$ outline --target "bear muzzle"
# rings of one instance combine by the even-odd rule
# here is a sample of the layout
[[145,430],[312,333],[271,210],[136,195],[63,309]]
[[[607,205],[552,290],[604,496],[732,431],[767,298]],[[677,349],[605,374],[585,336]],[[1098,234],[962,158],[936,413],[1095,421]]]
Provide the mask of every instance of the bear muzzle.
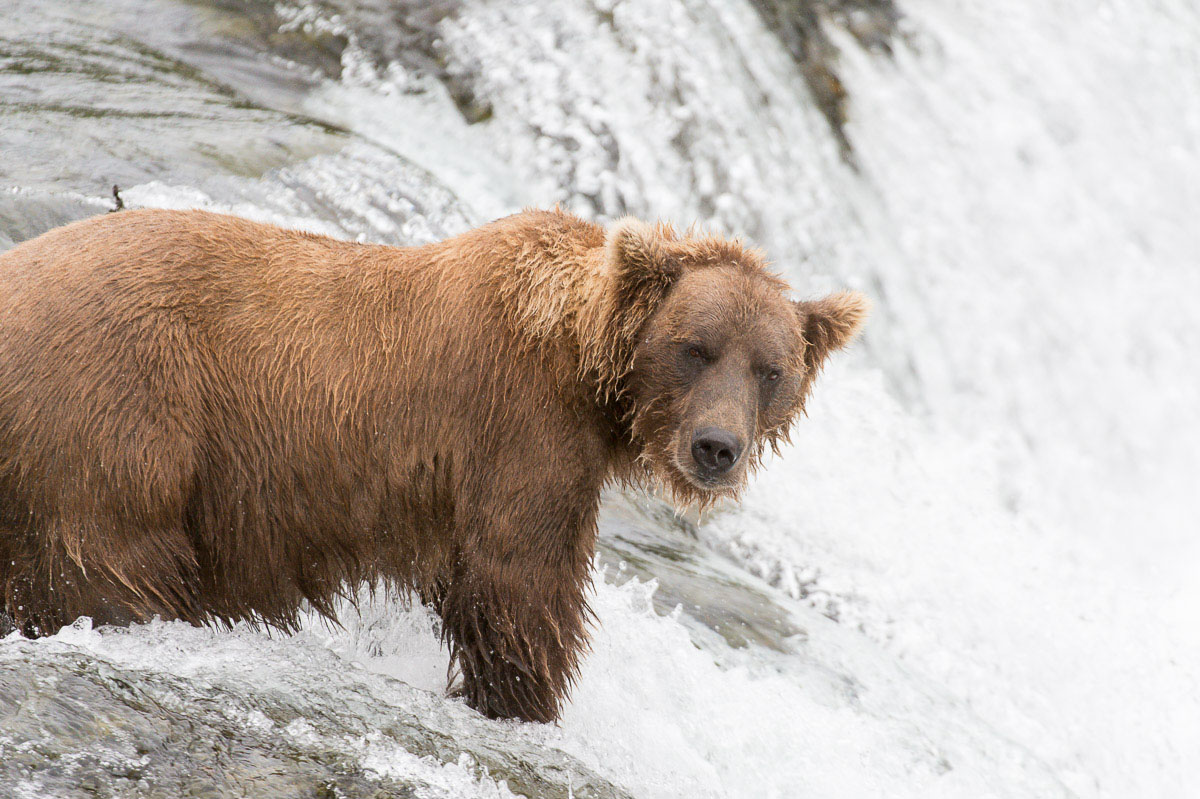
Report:
[[711,426],[696,430],[692,436],[691,450],[696,476],[704,483],[716,483],[731,472],[740,460],[745,448],[738,436],[728,430]]

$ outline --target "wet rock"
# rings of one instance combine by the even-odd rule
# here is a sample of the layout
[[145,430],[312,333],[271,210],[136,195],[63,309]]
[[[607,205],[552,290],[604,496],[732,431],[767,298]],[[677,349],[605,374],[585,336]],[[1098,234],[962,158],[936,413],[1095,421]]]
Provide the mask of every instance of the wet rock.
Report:
[[700,641],[715,634],[726,645],[738,649],[755,646],[778,652],[792,652],[806,637],[805,631],[795,623],[795,615],[772,600],[768,587],[719,556],[697,538],[692,523],[675,515],[671,509],[654,499],[610,491],[601,509],[598,560],[616,575],[656,581],[658,587],[652,598],[658,612],[669,615],[678,605],[685,613],[679,617]]
[[[251,54],[271,53],[296,65],[307,68],[312,74],[334,79],[341,78],[342,58],[350,40],[349,32],[334,26],[307,24],[298,14],[300,5],[293,6],[297,13],[289,17],[280,12],[287,5],[246,0],[183,0],[194,7],[203,24],[201,30],[193,30],[186,45],[194,53],[208,47],[217,55],[231,50]],[[183,44],[185,34],[180,32],[178,38]]]
[[29,190],[108,197],[112,185],[130,186],[159,178],[189,184],[216,173],[256,177],[268,170],[343,147],[347,137],[330,127],[255,105],[219,81],[176,58],[126,33],[119,23],[131,10],[116,2],[107,26],[73,16],[69,7],[16,0],[0,33],[0,130],[0,187],[19,186]]
[[893,0],[749,0],[768,26],[773,30],[798,64],[813,99],[827,121],[844,158],[853,165],[853,147],[846,133],[848,93],[837,71],[838,51],[825,30],[825,25],[833,24],[847,29],[863,47],[884,54],[890,54],[900,16]]
[[[481,779],[506,780],[509,790],[530,797],[625,797],[624,793],[563,753],[505,734],[508,725],[486,721],[466,708],[419,692],[393,680],[357,672],[335,681],[312,670],[324,664],[302,661],[289,667],[283,650],[277,673],[266,683],[227,669],[189,675],[129,668],[58,642],[11,639],[0,643],[0,795],[73,797],[236,797],[253,796],[394,798],[417,796],[456,796],[454,785]],[[321,690],[312,692],[310,680],[320,680]],[[447,768],[458,781],[442,778]]]
[[491,103],[479,93],[474,74],[448,57],[439,34],[439,25],[458,10],[462,0],[314,0],[266,4],[252,0],[220,0],[214,4],[191,0],[210,21],[208,32],[188,46],[192,49],[211,46],[210,38],[218,35],[222,49],[234,48],[246,54],[270,53],[298,64],[327,79],[342,80],[349,71],[367,69],[375,73],[402,71],[408,75],[407,89],[422,92],[424,78],[441,82],[467,123],[474,124],[492,117]]
[[226,797],[251,795],[313,797],[336,796],[411,797],[415,786],[370,773],[333,751],[299,745],[277,727],[239,723],[235,711],[251,712],[244,697],[233,697],[215,687],[202,692],[175,677],[125,671],[82,654],[47,652],[32,644],[6,643],[7,662],[0,681],[0,787],[7,796],[20,794],[62,797]]

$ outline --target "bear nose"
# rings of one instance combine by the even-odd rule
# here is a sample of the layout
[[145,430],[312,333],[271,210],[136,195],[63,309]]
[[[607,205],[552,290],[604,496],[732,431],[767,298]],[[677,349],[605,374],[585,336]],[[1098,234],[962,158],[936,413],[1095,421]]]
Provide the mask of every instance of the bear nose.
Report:
[[743,448],[735,434],[721,428],[707,427],[694,432],[692,444],[692,453],[704,476],[717,476],[727,473],[737,462]]

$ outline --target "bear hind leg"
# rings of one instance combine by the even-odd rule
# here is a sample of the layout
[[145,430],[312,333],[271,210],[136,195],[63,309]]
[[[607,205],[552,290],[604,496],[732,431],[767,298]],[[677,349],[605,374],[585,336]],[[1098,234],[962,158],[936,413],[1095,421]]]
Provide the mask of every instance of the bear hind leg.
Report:
[[13,624],[27,636],[49,635],[81,616],[90,616],[95,624],[126,624],[158,617],[201,623],[204,616],[196,591],[198,571],[194,548],[181,529],[139,529],[134,522],[99,523],[95,518],[79,522],[58,521],[48,526],[44,533],[25,536],[25,546],[16,546],[4,584],[4,606]]

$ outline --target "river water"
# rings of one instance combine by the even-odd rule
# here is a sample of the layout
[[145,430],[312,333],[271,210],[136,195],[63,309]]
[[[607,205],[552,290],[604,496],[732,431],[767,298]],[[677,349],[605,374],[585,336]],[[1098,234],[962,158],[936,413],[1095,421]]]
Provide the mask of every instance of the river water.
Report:
[[593,603],[600,620],[573,699],[555,726],[486,721],[441,695],[447,662],[426,609],[366,588],[333,629],[314,617],[294,636],[161,623],[95,631],[85,620],[49,639],[0,641],[0,794],[27,797],[124,796],[1173,797],[1200,796],[1200,384],[1200,10],[1186,0],[1055,0],[1016,6],[941,0],[589,0],[495,1],[0,0],[0,248],[111,206],[115,184],[127,206],[202,207],[349,238],[404,244],[435,240],[528,205],[559,205],[603,221],[628,213],[741,234],[763,246],[802,295],[859,287],[877,302],[865,339],[826,370],[792,447],[770,463],[740,505],[680,519],[656,498],[615,492],[605,497]]

